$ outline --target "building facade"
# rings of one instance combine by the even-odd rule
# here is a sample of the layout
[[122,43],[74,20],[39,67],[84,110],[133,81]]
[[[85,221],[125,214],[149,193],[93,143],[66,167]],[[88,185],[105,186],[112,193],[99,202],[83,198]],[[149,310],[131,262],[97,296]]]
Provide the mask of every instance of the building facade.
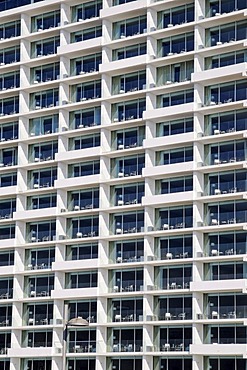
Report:
[[[88,0],[0,0],[0,370],[246,370],[247,346],[247,248],[247,161],[247,0]],[[67,325],[69,320],[80,317],[88,321],[88,326],[78,327]]]

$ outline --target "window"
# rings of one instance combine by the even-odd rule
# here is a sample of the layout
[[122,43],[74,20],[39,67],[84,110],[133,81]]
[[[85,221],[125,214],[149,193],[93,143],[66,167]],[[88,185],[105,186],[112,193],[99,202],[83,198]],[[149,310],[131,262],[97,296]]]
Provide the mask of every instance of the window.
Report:
[[52,347],[52,331],[45,330],[40,330],[38,331],[27,331],[26,334],[27,341],[26,346],[29,347]]
[[247,314],[246,309],[247,300],[245,294],[234,294],[220,294],[208,295],[206,305],[207,309],[206,313],[208,318],[216,318],[216,312],[218,316],[217,318],[224,319],[228,319],[245,318]]
[[122,263],[126,262],[127,263],[132,262],[143,261],[144,259],[144,241],[142,240],[138,240],[137,238],[137,240],[117,242],[114,243],[112,247],[112,259],[113,261],[118,263]]
[[94,189],[88,190],[84,190],[76,191],[69,193],[68,200],[68,209],[71,210],[77,211],[87,209],[99,208],[99,190],[100,189],[96,188]]
[[143,196],[144,196],[144,184],[142,183],[135,183],[135,184],[123,186],[119,186],[114,188],[114,191],[112,195],[112,203],[117,206],[126,205],[136,204],[140,204]]
[[7,277],[0,279],[0,300],[6,299],[10,299],[13,298],[13,278],[11,277]]
[[172,8],[167,11],[158,12],[158,24],[159,28],[162,28],[171,27],[175,25],[180,25],[186,23],[195,21],[194,20],[194,4],[186,4],[186,5],[178,7]]
[[113,6],[119,5],[122,4],[131,2],[132,1],[136,1],[134,0],[113,0]]
[[191,61],[187,61],[170,65],[164,66],[166,67],[158,67],[157,70],[157,85],[160,86],[169,84],[174,83],[189,81],[191,80],[191,75],[194,71],[194,62],[192,59]]
[[8,219],[13,217],[13,212],[17,211],[16,210],[16,200],[14,197],[13,199],[9,199],[1,200],[0,203],[0,218],[3,219]]
[[[159,210],[157,224],[160,225],[160,229],[162,230],[192,227],[193,223],[192,214],[193,216],[193,210],[191,206],[180,206],[178,209],[177,207],[171,208],[173,207],[163,210]],[[158,228],[159,230],[159,225]]]
[[0,187],[16,186],[17,184],[17,173],[9,173],[0,175]]
[[191,320],[192,318],[192,296],[169,296],[165,297],[159,297],[157,302],[158,314],[159,320]]
[[31,119],[29,122],[29,130],[30,136],[34,136],[45,135],[53,133],[56,133],[58,130],[58,115],[52,115],[50,116],[44,116],[36,118]]
[[237,201],[231,202],[226,202],[211,204],[209,204],[206,210],[207,214],[205,216],[206,220],[208,220],[208,225],[214,226],[218,225],[222,225],[240,223],[245,223],[247,220],[247,206],[246,202],[235,200]]
[[12,122],[14,123],[2,124],[0,127],[0,141],[3,142],[5,141],[18,139],[18,122]]
[[[160,368],[164,369],[162,370],[179,369],[188,370],[192,370],[192,359],[190,358],[179,358],[176,354],[176,358],[160,358]],[[219,370],[218,368],[217,370]]]
[[161,152],[157,152],[156,159],[156,165],[166,165],[180,163],[193,161],[193,148],[191,147],[187,147],[183,148],[178,148],[167,151]]
[[230,111],[226,113],[220,113],[208,116],[207,115],[205,120],[206,124],[206,132],[208,135],[215,134],[213,135],[228,133],[245,130],[247,129],[247,122],[246,111],[244,110],[240,110],[236,111]]
[[96,160],[95,161],[87,162],[82,163],[84,164],[79,164],[69,165],[69,172],[70,176],[68,177],[75,177],[86,176],[95,175],[100,173],[100,162]]
[[52,11],[54,12],[46,13],[42,14],[31,18],[32,30],[32,32],[35,32],[49,29],[60,26],[60,11]]
[[78,5],[72,8],[72,22],[78,22],[85,20],[90,19],[94,17],[99,17],[99,13],[101,8],[102,8],[102,1],[100,0],[95,0],[97,1],[92,1],[86,2],[83,4]]
[[12,305],[1,305],[0,308],[0,325],[1,327],[10,326],[12,325]]
[[146,32],[147,30],[147,20],[146,16],[140,16],[138,17],[129,19],[119,22],[113,23],[113,40],[130,36],[138,35]]
[[[0,27],[0,40],[8,39],[11,38],[20,36],[20,22],[21,21],[17,20],[16,21],[3,24]],[[0,5],[0,11],[1,9],[1,3]]]
[[70,150],[79,150],[83,149],[96,147],[100,146],[100,134],[96,133],[98,134],[87,135],[70,139]]
[[80,58],[74,59],[71,60],[71,74],[74,75],[82,75],[86,73],[92,73],[98,71],[99,71],[99,66],[102,62],[102,57],[101,53],[95,53],[97,54],[88,55]]
[[117,358],[113,357],[112,359],[111,357],[111,367],[112,369],[121,370],[126,370],[124,369],[133,370],[141,370],[142,368],[142,359],[140,358]]
[[58,89],[50,89],[52,90],[48,90],[30,94],[30,109],[37,109],[50,108],[55,106],[58,105],[59,97],[59,93]]
[[133,213],[123,213],[120,215],[114,215],[113,232],[113,233],[117,234],[128,233],[133,233],[142,232],[144,227],[144,213],[142,212],[135,212]]
[[92,216],[90,217],[85,217],[74,219],[71,220],[71,238],[79,238],[90,237],[94,237],[99,235],[99,217],[97,216]]
[[120,103],[114,104],[113,103],[112,110],[112,121],[115,122],[130,120],[137,119],[141,119],[142,117],[143,111],[144,111],[146,107],[146,103],[145,99],[137,99],[139,100],[128,101]]
[[25,307],[24,312],[25,317],[26,325],[48,325],[53,324],[53,304],[51,303],[37,303],[33,304],[29,304]]
[[5,64],[9,64],[19,62],[20,60],[20,47],[18,46],[13,47],[0,50],[0,66],[4,66]]
[[49,187],[54,186],[54,182],[57,178],[57,168],[55,167],[52,167],[48,168],[44,168],[43,170],[39,170],[29,171],[28,174],[28,180],[29,188],[32,188],[36,189]]
[[97,321],[97,301],[95,300],[85,300],[83,301],[69,302],[68,307],[68,320],[73,319],[71,318],[81,317],[85,319],[90,323],[98,322]]
[[[67,250],[66,259],[69,260],[79,260],[90,259],[94,259],[98,258],[98,244],[92,243],[88,244],[84,244],[74,245],[67,246]],[[71,316],[74,317],[79,317],[77,316]]]
[[168,327],[161,327],[160,330],[159,334],[160,338],[160,351],[189,351],[189,347],[192,342],[192,327],[188,326],[184,326],[176,327],[170,326]]
[[19,113],[19,96],[15,96],[15,97],[5,99],[1,99],[0,102],[0,116],[3,116],[15,114]]
[[134,157],[122,157],[122,159],[120,159],[112,160],[111,168],[111,173],[112,177],[124,177],[141,175],[142,173],[142,169],[144,168],[145,164],[145,159],[144,155],[141,154]]
[[52,264],[55,260],[55,248],[53,247],[48,247],[50,248],[42,249],[35,249],[27,250],[26,253],[27,268],[30,269],[47,269],[52,267]]
[[82,369],[95,370],[96,366],[96,362],[95,358],[91,358],[85,359],[73,358],[75,359],[69,359],[68,362],[68,369],[74,370],[82,368]]
[[213,195],[217,195],[231,193],[243,192],[247,190],[247,175],[246,171],[240,171],[242,170],[237,171],[235,170],[231,172],[221,172],[210,175],[208,175],[206,185],[207,183],[206,189],[205,187],[206,193],[206,194]]
[[58,145],[57,141],[53,141],[51,142],[44,142],[37,145],[31,145],[29,148],[29,162],[37,162],[54,160],[55,159],[55,155],[58,151]]
[[12,1],[6,0],[2,0],[0,4],[0,11],[5,11],[3,10],[11,9],[26,5],[33,3],[39,2],[44,0],[16,0]]
[[16,71],[17,72],[5,73],[7,74],[2,74],[0,78],[0,90],[3,91],[10,89],[16,88],[20,87],[20,73]]
[[72,91],[72,101],[75,102],[86,101],[84,100],[100,98],[101,96],[101,81],[97,80],[95,81],[94,81],[74,86],[74,87]]
[[52,362],[51,359],[29,359],[25,360],[25,361],[27,368],[27,369],[32,370],[40,369],[47,370],[51,370],[52,366]]
[[10,239],[15,238],[15,225],[13,224],[10,225],[0,226],[0,240],[5,239]]
[[96,26],[94,27],[85,29],[81,31],[77,31],[77,32],[71,34],[71,43],[74,43],[92,39],[97,38],[102,36],[102,26]]
[[121,93],[132,92],[145,89],[146,87],[146,72],[144,71],[138,71],[140,72],[127,74],[121,76],[113,77],[112,82],[112,90],[113,94],[117,94]]
[[113,277],[113,292],[125,292],[138,291],[142,291],[143,289],[143,270],[134,269],[132,270],[127,270],[115,271]]
[[8,251],[1,251],[0,254],[0,267],[3,266],[9,266],[14,265],[14,251],[10,250]]
[[239,279],[243,279],[243,263],[234,262],[236,263],[229,262],[227,263],[219,262],[221,263],[215,263],[209,264],[208,268],[205,268],[205,280],[220,280]]
[[192,90],[184,90],[184,91],[157,96],[157,107],[169,107],[171,106],[184,104],[188,103],[192,103],[194,100],[194,91]]
[[134,148],[138,146],[141,146],[145,137],[145,127],[141,126],[136,128],[131,129],[127,128],[122,130],[114,131],[112,133],[112,149],[119,149],[117,150],[125,149],[129,149]]
[[41,275],[43,276],[28,277],[27,280],[26,289],[26,293],[29,297],[33,298],[38,297],[46,297],[51,295],[51,290],[55,289],[54,288],[54,276],[47,276]]
[[113,50],[113,55],[112,57],[113,61],[116,60],[120,60],[129,58],[137,56],[146,54],[146,43],[139,43],[139,44],[131,46],[126,46],[126,47]]
[[0,167],[7,167],[17,165],[17,148],[13,147],[15,148],[11,147],[13,148],[8,148],[0,150]]
[[194,49],[194,34],[192,33],[186,33],[182,36],[173,36],[169,38],[161,40],[158,40],[158,55],[161,57],[170,56],[174,54],[187,52],[195,50]]
[[55,54],[57,53],[57,48],[58,48],[60,44],[60,40],[59,36],[58,36],[47,39],[45,39],[37,41],[31,44],[31,52],[32,58],[40,57]]
[[78,129],[91,127],[96,126],[101,124],[101,108],[96,106],[95,108],[80,110],[73,112],[70,113],[70,123],[71,129]]
[[246,37],[246,23],[247,22],[243,21],[241,22],[227,23],[227,24],[217,26],[217,27],[206,30],[206,46],[211,46],[220,45],[223,43],[227,43],[245,39]]
[[70,289],[86,288],[90,288],[97,287],[97,272],[86,272],[82,273],[74,273],[68,274],[67,279],[68,277],[68,284],[67,288]]
[[193,249],[192,236],[190,235],[184,235],[182,236],[162,238],[161,238],[157,240],[157,255],[162,259],[184,258],[191,258],[193,254]]
[[166,122],[157,124],[157,132],[156,136],[158,137],[163,136],[175,135],[184,133],[193,132],[193,118],[191,117],[192,118],[187,118]]
[[7,333],[6,331],[4,334],[4,332],[0,334],[0,354],[5,355],[7,355],[7,351],[11,346],[11,333],[9,332]]
[[143,337],[142,328],[127,328],[115,329],[115,327],[112,331],[112,347],[111,351],[114,352],[138,352],[143,351],[142,343],[143,341]]
[[[94,329],[86,329],[82,330],[76,329],[78,330],[70,330],[69,332],[68,347],[68,352],[79,353],[92,352],[96,352],[96,330]],[[88,364],[87,363],[84,359],[83,364],[83,365]]]
[[211,325],[207,327],[209,333],[210,333],[209,337],[211,338],[210,343],[231,344],[244,344],[247,332],[246,334],[246,327],[241,326],[237,325],[230,326],[228,325],[219,325],[215,326]]
[[230,358],[229,356],[225,358],[209,358],[209,365],[211,369],[212,370],[225,370],[229,369],[229,367],[233,370],[245,370],[246,364],[246,359],[239,358],[233,357],[235,358]]
[[219,85],[207,87],[205,90],[205,104],[210,105],[212,105],[224,103],[230,103],[234,101],[245,100],[247,97],[247,85],[245,81],[236,81],[232,83],[219,84]]
[[191,265],[182,265],[178,266],[165,268],[162,268],[160,272],[161,280],[161,289],[189,289],[190,285],[190,283],[192,280],[192,269]]
[[219,68],[231,65],[242,63],[247,61],[247,53],[244,51],[237,51],[229,53],[219,54],[215,56],[209,57],[205,59],[205,63],[206,69],[210,69]]
[[132,298],[122,298],[118,299],[113,299],[111,303],[112,315],[112,321],[115,322],[123,322],[142,321],[143,319],[143,301],[142,299]]
[[246,254],[246,246],[247,238],[246,233],[242,232],[233,231],[230,233],[211,233],[205,237],[205,243],[206,253],[211,256],[224,255]]
[[246,158],[246,142],[244,141],[235,141],[231,142],[219,143],[215,145],[212,145],[208,148],[204,148],[206,149],[205,154],[205,159],[207,164],[211,165],[215,165],[229,163],[233,163],[241,161],[244,161]]
[[210,0],[207,2],[208,8],[208,17],[220,15],[221,14],[243,9],[247,7],[247,3],[246,0]]
[[35,84],[42,82],[48,82],[50,81],[59,79],[60,75],[59,67],[59,63],[52,63],[54,64],[43,65],[34,68],[30,70],[31,76],[31,82]]
[[158,180],[156,183],[156,194],[167,194],[180,192],[191,191],[193,190],[193,180],[192,176],[188,176],[190,177],[173,178],[166,180]]
[[38,223],[33,223],[27,224],[27,242],[42,242],[54,240],[52,239],[55,238],[56,232],[56,222],[52,220],[50,221],[46,221]]

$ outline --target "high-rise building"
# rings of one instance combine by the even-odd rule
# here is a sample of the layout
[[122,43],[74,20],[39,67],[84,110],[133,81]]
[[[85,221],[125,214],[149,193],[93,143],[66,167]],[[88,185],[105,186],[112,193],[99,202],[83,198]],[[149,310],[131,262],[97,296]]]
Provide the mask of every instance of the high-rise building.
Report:
[[247,370],[247,365],[247,112],[247,0],[64,0],[0,0],[0,370]]

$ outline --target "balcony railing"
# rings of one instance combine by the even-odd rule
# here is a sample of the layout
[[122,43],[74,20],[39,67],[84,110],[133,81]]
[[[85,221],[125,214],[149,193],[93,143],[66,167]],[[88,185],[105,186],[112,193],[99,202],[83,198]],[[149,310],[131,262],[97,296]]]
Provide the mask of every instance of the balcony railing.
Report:
[[136,341],[130,340],[125,340],[120,343],[113,344],[111,348],[110,347],[110,351],[115,352],[141,352],[143,349],[141,340],[134,340]]
[[85,353],[96,352],[96,341],[70,341],[68,345],[68,350],[69,352],[78,353]]

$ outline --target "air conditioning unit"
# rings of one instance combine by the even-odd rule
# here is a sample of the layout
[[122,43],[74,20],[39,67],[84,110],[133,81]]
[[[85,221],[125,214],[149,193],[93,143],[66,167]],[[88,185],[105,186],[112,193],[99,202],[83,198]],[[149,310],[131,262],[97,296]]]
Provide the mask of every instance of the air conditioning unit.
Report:
[[65,240],[66,238],[66,236],[64,235],[59,235],[58,238],[60,240]]
[[62,208],[61,211],[61,213],[63,213],[67,211],[65,208]]

